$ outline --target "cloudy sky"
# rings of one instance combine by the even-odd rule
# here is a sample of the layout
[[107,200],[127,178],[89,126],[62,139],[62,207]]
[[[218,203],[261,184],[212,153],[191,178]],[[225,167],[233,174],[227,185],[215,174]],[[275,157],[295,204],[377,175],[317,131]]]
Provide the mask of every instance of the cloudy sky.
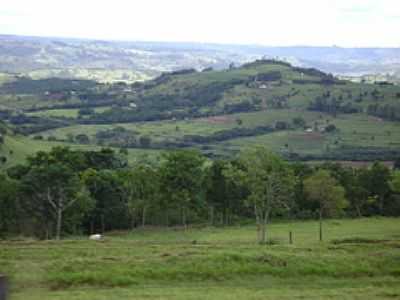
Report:
[[0,34],[9,34],[89,38],[121,40],[170,41],[183,41],[275,45],[310,45],[354,47],[376,46],[383,47],[400,47],[400,0],[245,0],[0,0]]

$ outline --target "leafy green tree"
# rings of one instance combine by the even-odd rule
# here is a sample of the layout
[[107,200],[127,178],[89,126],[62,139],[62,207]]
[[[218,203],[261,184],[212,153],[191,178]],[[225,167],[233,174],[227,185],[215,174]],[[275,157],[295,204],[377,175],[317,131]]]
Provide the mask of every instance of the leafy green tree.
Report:
[[392,191],[396,193],[400,193],[400,171],[394,171],[393,174],[392,178],[389,183],[389,185]]
[[[240,186],[229,180],[224,174],[225,169],[229,166],[230,162],[221,160],[215,160],[212,165],[207,168],[206,173],[205,185],[206,187],[206,199],[209,211],[209,221],[211,225],[215,224],[218,216],[220,216],[220,223],[224,225],[228,225],[232,223],[233,217],[240,215],[245,216],[247,212],[246,208],[240,198],[244,198],[247,191]],[[235,163],[233,160],[231,163]]]
[[59,162],[37,165],[33,165],[25,175],[21,179],[22,191],[26,198],[31,199],[32,209],[35,210],[38,208],[41,214],[45,213],[45,217],[49,217],[49,211],[55,219],[56,227],[56,238],[58,241],[61,237],[63,221],[63,214],[77,202],[82,201],[82,202],[89,201],[83,185],[81,183],[78,174],[74,172],[67,166]]
[[202,190],[204,176],[204,172],[203,168],[205,160],[203,156],[199,152],[195,151],[180,150],[178,151],[174,151],[164,154],[163,158],[164,160],[160,167],[160,190],[162,197],[161,206],[167,209],[173,207],[180,209],[182,220],[182,225],[187,227],[187,217],[189,209],[196,207],[196,200],[198,200]]
[[324,240],[323,239],[322,228],[322,223],[323,215],[330,215],[334,213],[339,212],[344,209],[347,205],[347,201],[345,198],[345,190],[331,174],[327,170],[319,169],[316,173],[312,175],[304,181],[304,190],[306,195],[309,200],[318,203],[319,225],[320,241]]
[[383,215],[385,210],[385,202],[389,199],[390,189],[389,183],[391,179],[391,174],[390,169],[383,164],[379,162],[375,162],[369,170],[368,183],[368,188],[370,193],[370,197],[376,198],[376,202],[379,214]]
[[17,200],[18,182],[14,180],[9,179],[7,176],[0,174],[0,237],[5,235],[15,230],[17,228],[19,212]]
[[243,152],[240,157],[240,166],[232,166],[226,170],[225,175],[234,181],[247,187],[249,193],[245,200],[248,206],[253,208],[257,223],[258,241],[262,244],[267,241],[267,225],[272,215],[281,213],[283,211],[288,211],[292,207],[294,186],[296,181],[293,172],[286,162],[276,155],[263,148],[256,148],[256,149]]
[[95,229],[99,229],[103,234],[106,230],[117,229],[124,229],[128,223],[128,214],[126,210],[126,206],[124,201],[123,180],[115,170],[101,170],[87,169],[81,176],[83,181],[91,196],[95,201],[95,206],[90,215],[89,214],[90,232],[94,233]]
[[136,222],[136,218],[140,211],[142,216],[141,223],[143,228],[146,224],[146,216],[148,209],[155,205],[155,201],[159,194],[159,179],[156,170],[149,166],[144,165],[140,165],[130,170],[121,172],[120,176],[122,177],[124,194],[126,195],[126,205],[131,218],[131,228],[134,229]]
[[292,119],[292,122],[295,127],[297,127],[304,128],[306,125],[306,120],[305,122],[304,118],[300,117],[296,117]]
[[355,169],[351,168],[347,171],[350,172],[351,176],[348,176],[346,183],[344,187],[346,191],[346,198],[348,199],[350,207],[355,213],[359,217],[364,216],[366,208],[373,203],[373,199],[369,195],[368,190],[366,186],[364,186],[364,179],[368,174],[366,169]]

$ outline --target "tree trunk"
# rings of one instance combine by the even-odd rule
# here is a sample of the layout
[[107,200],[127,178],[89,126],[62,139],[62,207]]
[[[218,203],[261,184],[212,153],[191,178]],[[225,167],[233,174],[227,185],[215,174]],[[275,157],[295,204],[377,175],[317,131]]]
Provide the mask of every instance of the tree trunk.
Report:
[[320,209],[319,216],[319,239],[321,243],[323,240],[322,225],[322,209]]
[[146,224],[146,206],[143,207],[142,216],[142,227],[144,228]]
[[378,203],[379,207],[380,213],[382,216],[384,213],[384,196],[382,193],[379,198],[379,205]]
[[166,224],[165,224],[167,228],[169,225],[169,214],[168,209],[165,209],[165,220]]
[[46,225],[46,238],[47,240],[51,240],[53,236],[54,223],[50,222],[49,221]]
[[210,226],[213,226],[214,224],[214,206],[210,206],[210,208],[209,215],[210,213],[209,220]]
[[186,210],[183,206],[182,211],[182,224],[185,230],[187,230],[187,226],[186,215]]
[[261,215],[261,231],[260,244],[265,244],[267,240],[267,226],[269,213],[267,210],[265,213]]
[[361,210],[359,205],[356,205],[355,207],[359,218],[360,217],[361,219],[362,215]]
[[92,219],[90,222],[90,235],[94,234],[94,222]]
[[61,234],[62,218],[62,209],[60,206],[57,210],[57,217],[56,234],[56,240],[60,240]]
[[105,220],[104,215],[103,213],[101,216],[101,230],[103,235],[105,231],[105,222],[104,218]]
[[260,238],[259,243],[261,244],[265,244],[266,232],[266,228],[264,227],[266,227],[264,222],[261,222],[261,227]]
[[254,206],[254,211],[256,218],[257,234],[257,241],[260,242],[261,240],[261,231],[260,233],[261,227],[260,220],[257,210],[256,206]]
[[131,230],[133,231],[135,228],[135,216],[133,213],[131,216]]

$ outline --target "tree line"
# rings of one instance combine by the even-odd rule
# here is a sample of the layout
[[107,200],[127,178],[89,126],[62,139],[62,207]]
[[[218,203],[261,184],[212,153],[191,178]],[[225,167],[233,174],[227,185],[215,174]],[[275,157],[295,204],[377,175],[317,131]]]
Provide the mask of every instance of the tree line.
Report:
[[378,162],[367,168],[354,168],[328,163],[315,166],[299,163],[290,163],[263,148],[255,148],[241,152],[238,157],[228,160],[209,160],[195,150],[179,150],[166,152],[157,160],[142,159],[129,167],[125,155],[108,149],[97,151],[75,151],[62,147],[57,147],[48,152],[40,152],[28,158],[26,163],[12,167],[0,176],[0,237],[6,238],[17,235],[32,236],[44,239],[59,239],[64,236],[106,232],[112,230],[126,230],[147,226],[180,226],[184,229],[193,224],[222,226],[252,221],[256,222],[259,242],[266,243],[268,236],[268,225],[272,219],[319,219],[322,229],[322,220],[327,217],[396,216],[400,216],[400,171],[393,170]]

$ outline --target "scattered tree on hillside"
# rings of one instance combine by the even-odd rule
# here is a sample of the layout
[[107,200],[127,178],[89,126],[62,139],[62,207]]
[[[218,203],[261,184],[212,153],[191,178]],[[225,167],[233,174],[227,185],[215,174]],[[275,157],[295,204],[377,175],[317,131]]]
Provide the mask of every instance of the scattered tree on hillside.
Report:
[[306,195],[309,200],[318,203],[319,225],[319,233],[320,241],[324,240],[323,239],[322,228],[322,220],[324,215],[330,215],[334,213],[339,212],[347,206],[347,202],[345,198],[345,191],[343,187],[339,184],[335,178],[333,178],[327,170],[320,169],[313,175],[308,178],[304,181],[304,190]]
[[263,245],[267,240],[267,225],[272,215],[284,211],[288,211],[292,205],[295,182],[295,178],[292,171],[287,164],[279,157],[263,148],[255,148],[257,149],[244,152],[240,157],[240,166],[232,166],[225,171],[226,176],[232,180],[246,187],[249,193],[246,199],[246,203],[253,208],[256,219],[258,232],[258,242]]

